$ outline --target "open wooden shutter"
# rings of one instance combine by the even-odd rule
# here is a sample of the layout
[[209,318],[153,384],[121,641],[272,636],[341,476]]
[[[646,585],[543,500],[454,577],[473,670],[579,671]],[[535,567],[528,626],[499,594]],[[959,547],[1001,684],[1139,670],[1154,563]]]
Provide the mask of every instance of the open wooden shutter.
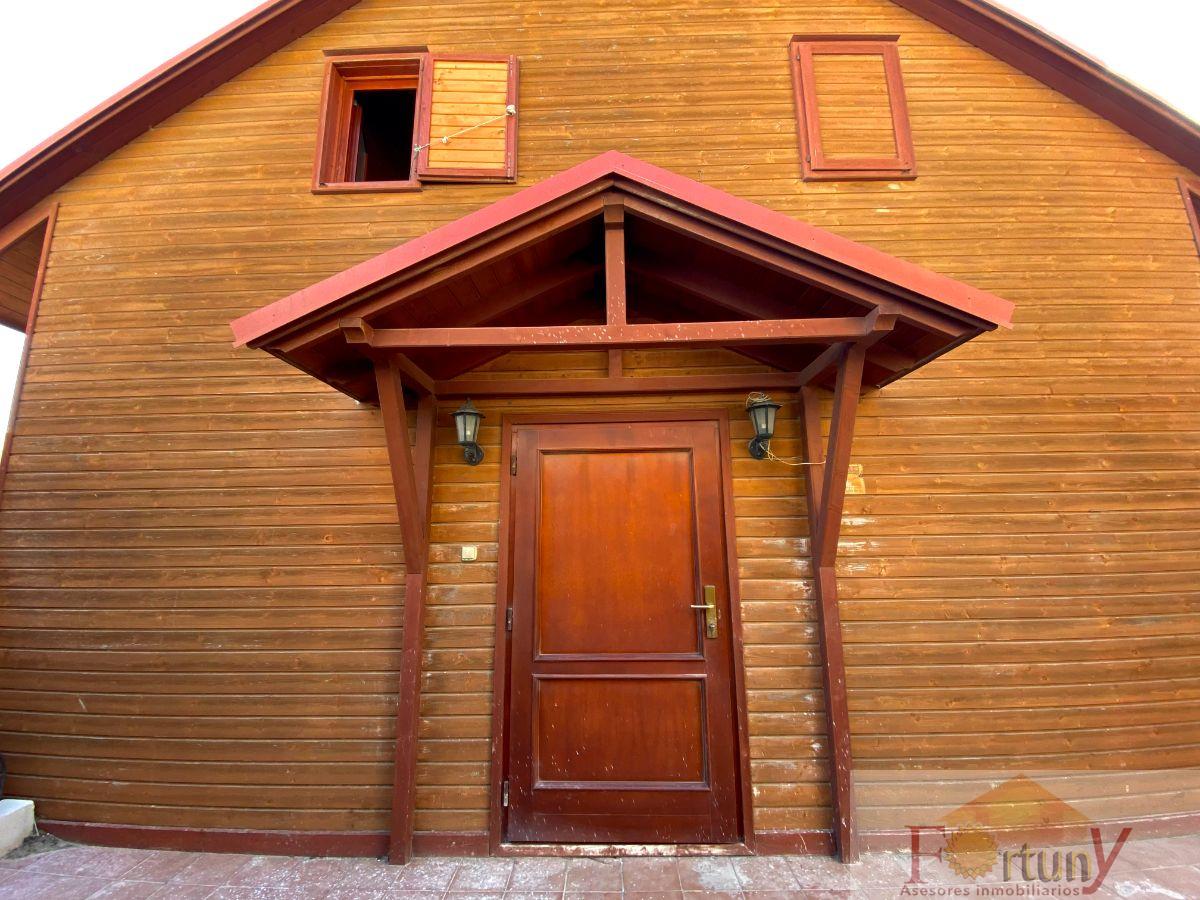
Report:
[[446,55],[434,54],[426,67],[421,90],[421,114],[426,117],[424,143],[417,158],[418,176],[424,180],[461,181],[511,181],[516,175],[517,87],[518,60],[514,56]]

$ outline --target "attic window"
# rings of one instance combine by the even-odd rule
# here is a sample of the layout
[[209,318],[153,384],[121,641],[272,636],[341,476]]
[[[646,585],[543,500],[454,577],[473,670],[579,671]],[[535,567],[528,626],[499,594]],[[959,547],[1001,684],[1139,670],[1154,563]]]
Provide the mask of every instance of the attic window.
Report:
[[327,65],[318,143],[318,156],[314,187],[315,191],[378,191],[417,190],[420,186],[414,175],[414,148],[418,140],[417,100],[426,53],[406,54],[353,54],[332,59]]
[[805,180],[854,180],[915,178],[917,174],[896,36],[851,36],[819,35],[793,37],[790,47],[803,176]]
[[415,86],[411,88],[354,91],[353,100],[350,154],[347,173],[348,180],[356,183],[371,182],[408,182],[412,180],[415,118],[417,90]]
[[334,54],[327,65],[313,188],[314,192],[419,191],[423,182],[442,181],[482,182],[515,180],[516,157],[516,59],[508,56],[463,56],[433,55],[426,52],[347,52]]
[[1179,182],[1187,214],[1197,246],[1197,250],[1200,251],[1200,180],[1193,180],[1181,177]]

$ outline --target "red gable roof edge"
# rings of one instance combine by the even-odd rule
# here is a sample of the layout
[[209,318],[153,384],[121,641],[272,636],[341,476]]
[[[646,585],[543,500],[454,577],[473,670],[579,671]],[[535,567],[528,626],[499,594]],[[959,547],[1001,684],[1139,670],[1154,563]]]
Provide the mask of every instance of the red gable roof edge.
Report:
[[1160,98],[1115,73],[1097,59],[1040,28],[1028,20],[997,3],[980,0],[894,0],[892,1],[1037,79],[1113,123],[1194,172],[1200,172],[1200,126]]
[[616,151],[609,151],[363,262],[314,285],[243,316],[231,323],[236,347],[254,343],[276,331],[364,291],[405,270],[551,202],[605,178],[627,179],[676,200],[854,269],[995,325],[1009,326],[1014,306],[1008,301],[770,209]]
[[[0,172],[0,226],[7,223],[122,146],[198,98],[334,16],[355,5],[356,0],[272,0],[162,66],[95,108]],[[1106,69],[1102,64],[1042,31],[1021,18],[983,0],[893,0],[900,5],[1055,88],[1196,173],[1200,173],[1200,127],[1166,103]]]
[[358,0],[271,0],[175,57],[90,111],[0,171],[0,226],[12,220],[75,177],[163,120],[314,28],[354,5]]

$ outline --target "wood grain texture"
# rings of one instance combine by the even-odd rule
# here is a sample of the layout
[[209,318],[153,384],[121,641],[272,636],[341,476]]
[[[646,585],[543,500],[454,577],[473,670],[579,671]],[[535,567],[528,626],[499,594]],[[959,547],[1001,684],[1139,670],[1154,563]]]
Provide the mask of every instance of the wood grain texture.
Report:
[[890,158],[897,154],[883,58],[877,55],[850,55],[818,54],[813,57],[814,78],[823,149],[827,155],[835,158],[852,157]]
[[45,230],[37,229],[6,248],[0,248],[0,325],[24,331],[26,326],[40,261]]
[[[268,357],[229,348],[227,321],[613,146],[1016,301],[1019,320],[868,398],[860,409],[838,570],[855,759],[860,768],[1020,766],[1096,768],[1200,765],[1199,682],[1200,402],[1196,387],[1200,263],[1176,181],[1181,168],[1090,112],[885,0],[804,1],[733,9],[687,0],[550,8],[529,3],[364,1],[162,123],[65,187],[0,513],[1,748],[12,760],[11,788],[56,820],[222,828],[385,831],[388,825],[405,573],[380,416]],[[794,470],[751,461],[741,396],[489,403],[482,466],[465,467],[444,408],[438,422],[416,793],[418,832],[486,830],[500,417],[505,410],[729,405],[757,829],[828,829],[828,775],[802,484]],[[310,187],[325,48],[426,44],[435,52],[517,54],[522,62],[519,184],[435,185],[417,194],[313,196]],[[897,33],[921,174],[915,181],[801,183],[786,45],[795,32]],[[762,370],[722,351],[626,350],[627,371],[658,375]],[[506,356],[488,366],[497,377],[606,376],[605,353]],[[775,453],[800,455],[794,405],[782,410]],[[463,543],[480,547],[480,563],[459,562]]]

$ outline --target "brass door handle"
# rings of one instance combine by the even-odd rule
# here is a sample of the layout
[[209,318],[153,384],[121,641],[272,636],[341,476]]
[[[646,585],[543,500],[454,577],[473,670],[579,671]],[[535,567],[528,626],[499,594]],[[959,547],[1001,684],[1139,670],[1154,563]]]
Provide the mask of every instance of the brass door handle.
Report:
[[690,608],[705,611],[706,637],[710,639],[717,637],[718,621],[718,609],[716,601],[716,585],[705,585],[703,590],[705,603],[701,604],[692,604]]

